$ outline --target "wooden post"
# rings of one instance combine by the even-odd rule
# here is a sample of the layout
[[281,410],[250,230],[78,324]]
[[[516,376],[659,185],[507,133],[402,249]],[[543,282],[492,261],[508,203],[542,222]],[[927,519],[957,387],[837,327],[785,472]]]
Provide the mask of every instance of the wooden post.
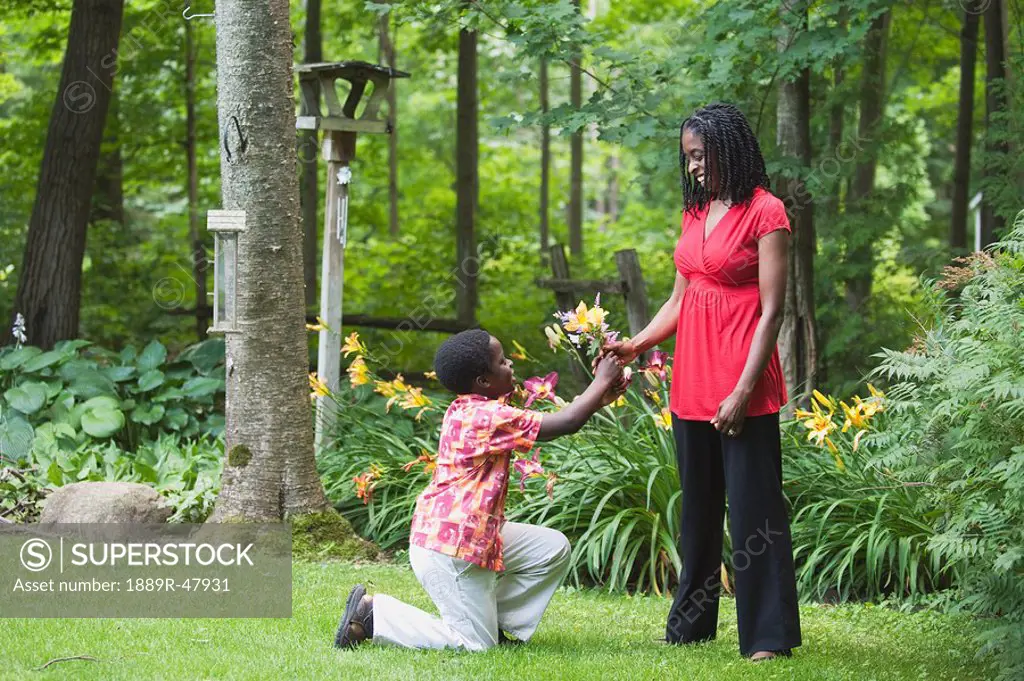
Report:
[[[322,257],[320,316],[327,328],[320,330],[317,367],[318,377],[334,393],[340,389],[340,363],[344,266],[344,239],[347,226],[348,181],[346,176],[355,152],[356,133],[325,130],[321,153],[327,164],[327,186]],[[330,433],[335,420],[335,413],[327,397],[319,397],[317,403],[315,446],[318,451],[323,443],[325,435]]]
[[[557,280],[570,280],[569,267],[563,244],[555,243],[550,248],[550,258],[553,278]],[[574,308],[577,302],[574,298],[576,292],[568,291],[564,291],[555,290],[556,302],[560,310],[568,310]]]
[[616,251],[615,256],[616,262],[623,285],[629,331],[631,337],[635,337],[650,321],[645,284],[642,274],[637,254],[634,249]]

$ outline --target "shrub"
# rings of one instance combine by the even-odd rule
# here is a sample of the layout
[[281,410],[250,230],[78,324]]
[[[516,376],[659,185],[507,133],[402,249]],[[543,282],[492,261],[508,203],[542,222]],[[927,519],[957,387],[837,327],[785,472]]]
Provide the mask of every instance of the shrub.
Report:
[[174,510],[169,522],[203,522],[212,511],[219,488],[222,464],[223,442],[210,438],[184,442],[176,436],[166,435],[142,445],[134,452],[123,451],[112,442],[83,444],[71,452],[61,448],[48,438],[45,424],[32,449],[21,461],[0,468],[0,517],[17,522],[32,522],[38,519],[46,495],[54,489],[70,483],[86,481],[118,481],[143,483],[153,486]]
[[[783,425],[785,490],[793,509],[792,531],[799,592],[808,599],[870,600],[893,599],[914,601],[950,584],[956,569],[931,547],[935,514],[930,512],[918,483],[905,482],[875,462],[871,453],[890,425],[884,395],[871,387],[872,396],[864,400],[857,396],[848,404],[816,392],[812,412],[797,411],[798,420]],[[832,453],[831,457],[823,455],[822,448]],[[807,441],[817,439],[817,447]]]
[[37,439],[46,447],[58,446],[69,453],[83,446],[110,442],[129,452],[144,443],[155,441],[163,433],[173,433],[184,439],[219,434],[223,428],[223,410],[217,408],[217,398],[224,390],[223,340],[212,339],[189,347],[173,360],[168,360],[166,348],[155,340],[139,352],[131,345],[116,353],[81,340],[63,341],[47,352],[32,346],[11,346],[0,349],[0,454],[13,461],[26,457]]
[[903,481],[921,481],[936,531],[928,546],[944,560],[959,566],[963,608],[980,615],[1001,617],[985,636],[985,649],[1001,654],[1004,679],[1024,676],[1024,374],[1024,213],[1020,213],[1010,234],[990,253],[978,253],[950,268],[931,290],[932,323],[923,327],[910,350],[880,352],[881,363],[874,373],[891,381],[892,413],[890,429],[878,443],[877,465],[891,469]]

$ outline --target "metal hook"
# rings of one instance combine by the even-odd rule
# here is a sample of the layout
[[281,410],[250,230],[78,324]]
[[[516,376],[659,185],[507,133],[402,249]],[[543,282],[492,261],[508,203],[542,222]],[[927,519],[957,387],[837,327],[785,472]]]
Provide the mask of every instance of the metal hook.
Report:
[[194,18],[215,17],[215,13],[205,14],[187,14],[191,8],[189,4],[182,13],[183,18],[187,21],[189,21]]

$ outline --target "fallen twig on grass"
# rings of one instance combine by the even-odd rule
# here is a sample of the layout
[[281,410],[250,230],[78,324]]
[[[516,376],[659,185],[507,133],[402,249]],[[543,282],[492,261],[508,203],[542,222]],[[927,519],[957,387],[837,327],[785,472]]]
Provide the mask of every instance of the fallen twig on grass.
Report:
[[52,659],[36,669],[35,671],[41,671],[54,664],[66,661],[78,660],[95,661],[99,661],[97,658],[86,655],[81,655],[77,656],[73,656],[57,658]]

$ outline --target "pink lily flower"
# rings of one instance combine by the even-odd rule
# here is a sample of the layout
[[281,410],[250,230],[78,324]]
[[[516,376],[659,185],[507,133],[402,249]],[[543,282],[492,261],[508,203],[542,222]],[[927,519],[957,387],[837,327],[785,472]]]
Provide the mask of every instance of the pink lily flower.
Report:
[[545,477],[545,473],[543,467],[540,463],[538,457],[539,449],[535,451],[532,459],[520,458],[516,459],[513,465],[514,469],[520,474],[520,491],[525,492],[525,481],[531,477]]
[[666,364],[668,357],[667,353],[662,351],[654,351],[651,355],[650,361],[642,370],[651,378],[657,377],[659,380],[664,381],[667,375],[666,368]]
[[557,372],[552,372],[544,377],[536,377],[530,378],[524,381],[524,387],[528,395],[523,408],[529,408],[534,401],[539,400],[545,400],[554,401],[555,391],[559,378]]

